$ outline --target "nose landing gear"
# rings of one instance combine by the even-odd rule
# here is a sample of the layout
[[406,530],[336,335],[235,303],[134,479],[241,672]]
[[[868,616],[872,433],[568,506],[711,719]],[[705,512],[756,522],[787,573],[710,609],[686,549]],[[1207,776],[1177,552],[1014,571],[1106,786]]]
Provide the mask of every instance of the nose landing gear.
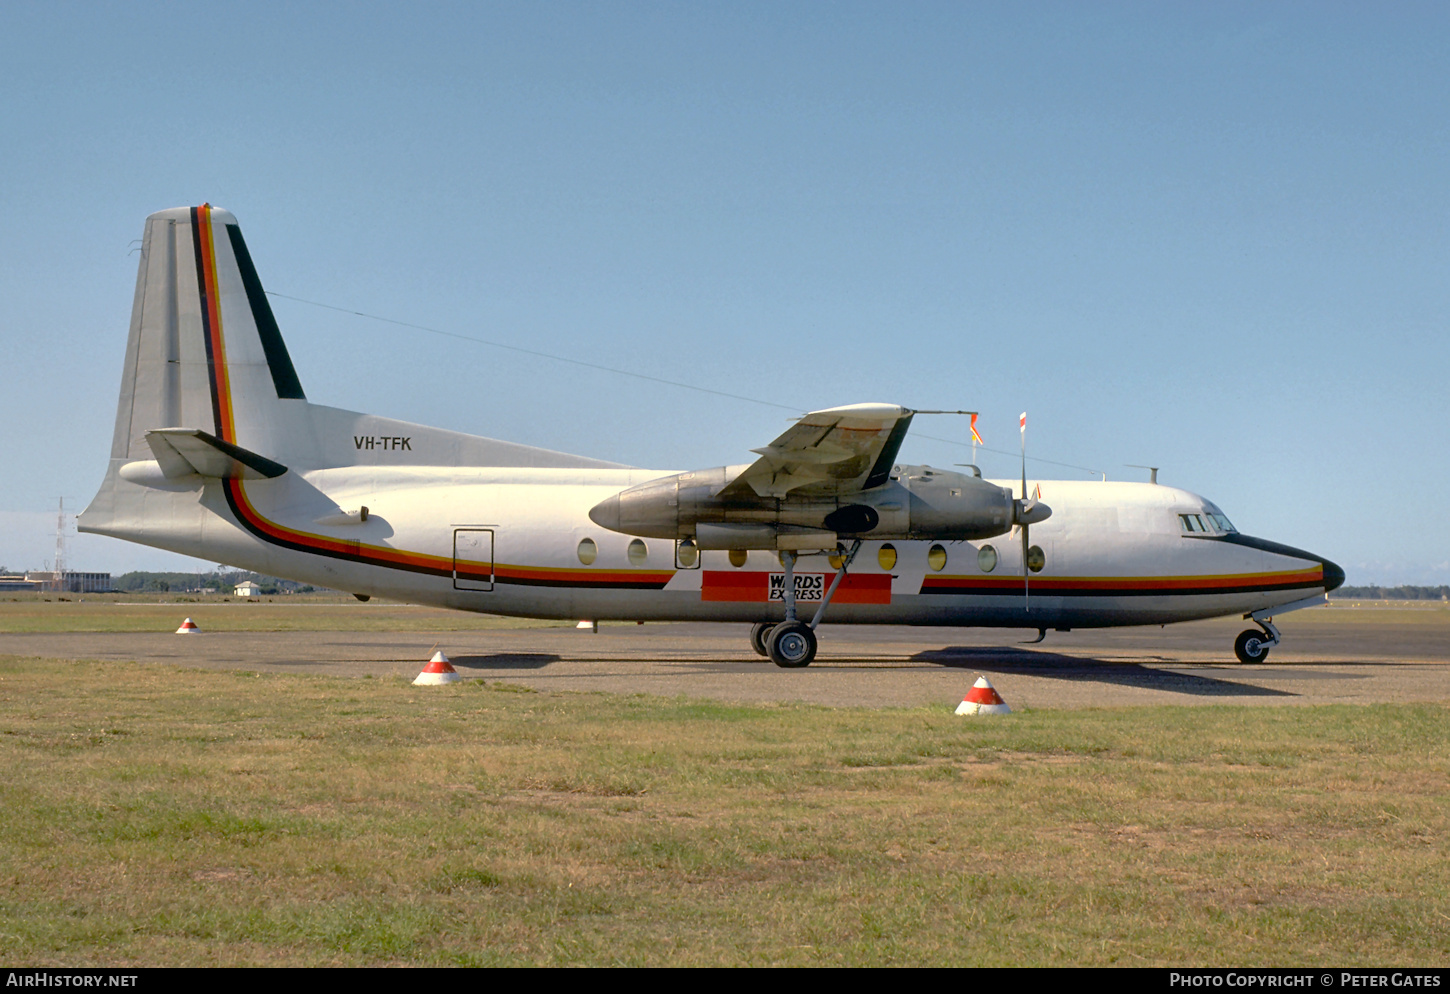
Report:
[[1246,630],[1237,637],[1234,644],[1234,652],[1239,661],[1245,664],[1261,663],[1266,660],[1270,649],[1280,643],[1280,635],[1271,618],[1253,618],[1261,627],[1263,631]]

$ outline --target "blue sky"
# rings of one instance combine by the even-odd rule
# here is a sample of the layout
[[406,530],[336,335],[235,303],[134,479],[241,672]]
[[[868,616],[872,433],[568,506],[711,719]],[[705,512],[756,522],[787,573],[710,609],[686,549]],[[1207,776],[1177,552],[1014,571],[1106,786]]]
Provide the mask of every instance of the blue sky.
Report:
[[[0,385],[9,415],[0,478],[0,565],[37,568],[53,554],[56,498],[81,508],[106,467],[143,217],[159,208],[210,201],[237,214],[266,287],[276,293],[806,409],[865,401],[979,410],[988,445],[1015,453],[1017,412],[1029,410],[1031,454],[1127,480],[1143,477],[1126,463],[1161,465],[1160,480],[1212,497],[1244,531],[1311,549],[1345,565],[1351,583],[1450,583],[1445,320],[1449,309],[1450,8],[1442,4],[790,4],[10,4],[0,7],[0,219]],[[641,465],[681,469],[741,461],[785,427],[785,410],[609,374],[279,299],[273,304],[310,400]],[[70,540],[72,566],[93,569],[170,568],[182,558],[84,535]],[[919,436],[964,437],[964,424],[921,418],[902,456],[939,465],[965,461],[965,450]],[[981,456],[987,475],[1016,475],[1015,454]],[[1087,478],[1080,470],[1032,462],[1032,476]]]

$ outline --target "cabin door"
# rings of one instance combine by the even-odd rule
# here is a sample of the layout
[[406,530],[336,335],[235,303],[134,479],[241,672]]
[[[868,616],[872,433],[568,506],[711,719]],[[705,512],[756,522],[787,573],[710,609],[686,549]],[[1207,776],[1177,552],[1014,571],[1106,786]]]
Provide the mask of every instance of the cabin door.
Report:
[[493,529],[471,528],[455,528],[453,539],[453,585],[455,589],[475,591],[492,591],[494,583],[494,562],[493,558],[494,534]]

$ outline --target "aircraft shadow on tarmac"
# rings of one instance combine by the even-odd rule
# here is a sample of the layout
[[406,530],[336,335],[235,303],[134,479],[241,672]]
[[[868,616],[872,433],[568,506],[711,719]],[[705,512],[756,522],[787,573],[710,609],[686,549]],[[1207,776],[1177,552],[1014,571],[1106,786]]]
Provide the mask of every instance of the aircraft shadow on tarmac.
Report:
[[559,661],[563,657],[552,653],[517,652],[480,655],[466,655],[449,657],[455,668],[507,670],[521,670],[540,669]]
[[1299,696],[1294,693],[1182,671],[1145,667],[1138,664],[1109,662],[1088,658],[1004,647],[946,647],[918,653],[910,657],[915,661],[955,668],[965,668],[994,673],[1011,673],[1062,680],[1112,684],[1144,689],[1209,697],[1280,696]]

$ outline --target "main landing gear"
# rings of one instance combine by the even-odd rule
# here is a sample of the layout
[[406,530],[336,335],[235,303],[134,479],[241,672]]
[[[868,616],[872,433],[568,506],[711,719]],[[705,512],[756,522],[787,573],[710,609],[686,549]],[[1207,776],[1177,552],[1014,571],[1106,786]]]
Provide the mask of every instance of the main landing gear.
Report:
[[769,636],[774,624],[770,622],[757,622],[752,626],[750,636],[751,647],[756,654],[763,657],[769,657],[770,653],[768,644]]
[[777,665],[784,668],[800,668],[808,666],[814,659],[818,645],[815,630],[821,621],[831,600],[860,548],[862,541],[856,540],[848,550],[838,545],[841,564],[817,611],[808,624],[797,619],[796,608],[794,568],[797,558],[795,552],[783,551],[780,557],[785,570],[785,580],[782,595],[786,610],[785,620],[779,623],[759,622],[752,626],[750,639],[752,648],[757,654],[768,657]]
[[1253,618],[1261,627],[1263,631],[1246,630],[1238,635],[1234,644],[1234,651],[1239,661],[1245,664],[1253,664],[1265,661],[1271,648],[1279,644],[1280,635],[1271,618]]

